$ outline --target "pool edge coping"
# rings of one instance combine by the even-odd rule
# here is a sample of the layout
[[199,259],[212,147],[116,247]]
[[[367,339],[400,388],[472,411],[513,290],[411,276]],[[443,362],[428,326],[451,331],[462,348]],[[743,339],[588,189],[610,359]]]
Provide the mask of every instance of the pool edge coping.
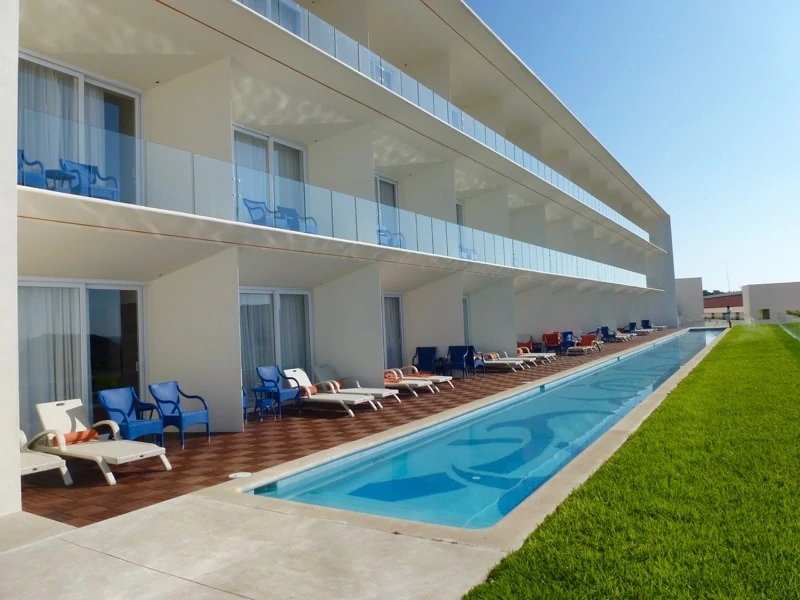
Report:
[[607,461],[653,412],[670,392],[693,370],[730,330],[725,329],[645,399],[636,406],[495,525],[479,529],[467,529],[357,512],[259,496],[243,493],[274,481],[450,420],[533,389],[559,381],[671,340],[692,330],[719,329],[715,328],[692,327],[681,329],[650,344],[633,348],[539,379],[409,423],[260,471],[245,479],[231,480],[190,494],[209,500],[283,514],[335,522],[345,525],[444,542],[510,552],[520,547],[531,533],[579,486],[583,483]]

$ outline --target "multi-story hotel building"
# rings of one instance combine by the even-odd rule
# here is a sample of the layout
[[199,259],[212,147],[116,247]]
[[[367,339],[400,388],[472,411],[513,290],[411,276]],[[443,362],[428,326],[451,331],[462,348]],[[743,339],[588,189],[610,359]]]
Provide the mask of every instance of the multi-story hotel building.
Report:
[[29,434],[38,431],[35,403],[81,397],[91,412],[97,390],[131,384],[145,397],[147,382],[174,379],[209,400],[214,431],[242,430],[241,385],[252,386],[256,365],[310,368],[325,362],[372,385],[381,381],[384,367],[409,363],[417,346],[472,344],[483,351],[514,351],[517,340],[555,330],[587,331],[642,320],[676,326],[676,301],[669,215],[507,46],[460,0],[135,0],[3,0],[1,94],[3,156],[17,155],[16,183],[5,170],[0,215],[0,382],[2,386],[0,514],[19,507],[17,425]]

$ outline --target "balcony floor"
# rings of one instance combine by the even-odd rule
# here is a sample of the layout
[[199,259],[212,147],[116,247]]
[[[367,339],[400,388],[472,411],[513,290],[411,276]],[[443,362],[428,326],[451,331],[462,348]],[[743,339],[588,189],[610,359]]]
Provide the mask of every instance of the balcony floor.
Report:
[[384,409],[377,411],[359,410],[353,419],[341,411],[305,408],[301,416],[288,407],[281,420],[249,421],[243,433],[214,434],[210,443],[201,435],[188,437],[185,450],[181,450],[176,435],[167,434],[167,453],[174,470],[165,472],[157,458],[112,468],[117,480],[117,486],[107,486],[99,469],[89,461],[70,461],[69,467],[75,483],[71,488],[65,487],[56,471],[35,474],[22,478],[22,502],[24,511],[77,527],[88,525],[224,482],[231,473],[244,471],[255,472],[427,417],[434,414],[627,350],[672,333],[676,330],[665,330],[624,343],[605,344],[603,352],[580,356],[558,357],[556,362],[513,373],[491,373],[484,377],[455,382],[455,389],[441,387],[441,393],[434,395],[424,393],[418,398],[404,396],[402,404],[384,402]]

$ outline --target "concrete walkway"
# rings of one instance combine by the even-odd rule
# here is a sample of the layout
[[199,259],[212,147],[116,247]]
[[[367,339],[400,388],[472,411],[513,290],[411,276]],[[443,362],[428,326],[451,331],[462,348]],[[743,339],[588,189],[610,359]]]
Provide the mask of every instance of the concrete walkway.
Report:
[[502,551],[388,533],[340,523],[255,509],[188,495],[80,529],[52,530],[57,535],[0,553],[0,597],[18,600],[48,598],[83,600],[87,597],[143,600],[156,599],[295,598],[299,599],[412,598],[457,598],[484,579],[488,569],[501,559]]

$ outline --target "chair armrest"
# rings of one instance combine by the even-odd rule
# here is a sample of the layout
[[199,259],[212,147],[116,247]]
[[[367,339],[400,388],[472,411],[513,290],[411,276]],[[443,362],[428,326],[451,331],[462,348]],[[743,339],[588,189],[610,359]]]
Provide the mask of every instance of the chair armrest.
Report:
[[313,225],[318,225],[316,220],[313,216],[309,216],[307,217],[301,217],[301,221],[302,220],[306,222],[312,221],[315,224]]
[[208,406],[206,402],[202,397],[198,395],[195,395],[185,394],[179,387],[178,390],[181,395],[182,396],[187,399],[192,399],[199,400],[203,405],[205,410],[208,410]]
[[23,158],[23,161],[26,166],[31,166],[29,167],[37,166],[41,169],[41,173],[44,173],[45,170],[44,165],[41,161],[37,160],[29,161],[28,160]]
[[[27,444],[27,449],[32,449],[40,439],[52,436],[57,440],[59,449],[63,451],[66,447],[65,439],[62,433],[56,430],[49,429],[51,430],[45,430],[35,435]],[[46,439],[44,444],[40,445],[48,445],[48,439]]]
[[319,388],[332,393],[337,393],[340,388],[337,382],[333,381],[323,381],[314,384]]
[[117,180],[114,176],[102,177],[99,173],[99,172],[95,174],[96,178],[104,182],[113,181],[114,185],[114,187],[119,187]]
[[301,395],[302,397],[304,393],[304,397],[309,399],[313,396],[312,395],[310,391],[311,388],[308,386],[301,386],[300,385],[299,390],[301,390]]
[[283,378],[287,380],[287,381],[294,382],[295,386],[291,386],[299,389],[306,389],[304,388],[308,386],[301,386],[296,378],[292,377],[283,376]]
[[115,422],[111,420],[102,420],[93,424],[92,427],[96,429],[99,426],[108,426],[111,430],[115,441],[116,440],[120,440],[120,432],[119,425]]
[[127,414],[123,411],[120,409],[112,407],[104,407],[109,416],[113,413],[118,413],[121,415],[123,422],[127,423],[128,419]]

